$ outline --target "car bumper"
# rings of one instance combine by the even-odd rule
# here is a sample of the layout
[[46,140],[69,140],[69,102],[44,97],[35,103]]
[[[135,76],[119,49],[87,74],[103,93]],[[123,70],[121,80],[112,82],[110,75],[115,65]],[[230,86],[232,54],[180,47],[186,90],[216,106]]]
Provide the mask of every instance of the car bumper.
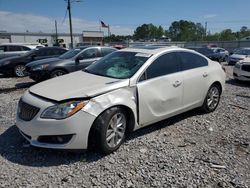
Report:
[[0,73],[3,74],[8,74],[13,72],[13,68],[12,68],[5,66],[0,66]]
[[49,72],[45,71],[29,71],[28,74],[29,72],[29,77],[34,80],[36,81],[40,81],[45,80],[50,78],[50,76]]
[[246,72],[241,70],[241,69],[234,67],[233,72],[234,79],[242,81],[250,81],[250,72]]
[[60,120],[46,119],[40,118],[41,114],[45,109],[54,104],[52,103],[36,97],[31,94],[27,94],[21,99],[26,103],[35,106],[35,105],[41,109],[32,120],[28,121],[22,120],[17,114],[16,120],[16,124],[19,130],[23,137],[29,141],[31,145],[39,147],[47,148],[62,149],[87,149],[88,145],[88,137],[90,129],[96,117],[82,110],[81,110],[72,116],[68,118]]
[[250,81],[250,76],[243,75],[239,75],[235,73],[233,73],[234,79],[242,81]]

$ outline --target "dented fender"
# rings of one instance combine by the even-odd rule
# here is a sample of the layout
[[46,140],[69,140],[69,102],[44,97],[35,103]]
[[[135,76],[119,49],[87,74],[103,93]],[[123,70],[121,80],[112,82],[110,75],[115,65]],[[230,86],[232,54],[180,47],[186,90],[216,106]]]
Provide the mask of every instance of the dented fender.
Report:
[[82,110],[88,113],[97,117],[103,112],[107,109],[116,106],[124,106],[129,108],[133,113],[135,119],[135,123],[134,130],[139,128],[137,122],[137,104],[136,99],[137,101],[136,92],[136,87],[124,87],[119,89],[103,94],[90,99],[88,103]]

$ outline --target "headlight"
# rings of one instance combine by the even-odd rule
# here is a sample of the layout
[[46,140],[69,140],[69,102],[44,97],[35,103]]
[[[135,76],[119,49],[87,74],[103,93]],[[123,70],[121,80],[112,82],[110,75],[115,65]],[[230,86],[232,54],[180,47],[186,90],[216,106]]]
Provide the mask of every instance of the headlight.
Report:
[[0,66],[4,66],[10,63],[12,61],[2,61],[0,64]]
[[56,119],[58,120],[67,118],[71,116],[83,108],[88,102],[89,101],[72,101],[65,103],[56,105],[49,107],[46,109],[44,111],[41,115],[41,118],[52,119]]
[[45,64],[43,65],[39,65],[32,68],[30,69],[33,71],[43,70],[47,70],[49,66],[49,64]]

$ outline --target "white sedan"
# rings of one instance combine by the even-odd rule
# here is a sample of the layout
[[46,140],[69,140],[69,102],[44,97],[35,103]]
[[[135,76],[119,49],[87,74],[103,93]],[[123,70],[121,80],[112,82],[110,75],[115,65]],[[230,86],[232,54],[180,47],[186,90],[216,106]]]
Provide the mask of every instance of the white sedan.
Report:
[[204,56],[194,51],[175,47],[149,46],[140,46],[142,47],[127,48],[113,53],[103,58],[84,70],[46,81],[31,87],[22,97],[19,102],[16,120],[16,124],[24,138],[25,138],[34,146],[47,148],[66,149],[86,149],[90,147],[97,148],[102,152],[107,154],[117,150],[124,140],[127,132],[135,130],[156,122],[198,107],[207,112],[211,112],[215,110],[219,103],[221,94],[224,88],[225,78],[225,74],[220,64],[210,60]]
[[236,80],[245,81],[250,81],[250,59],[249,57],[242,60],[241,61],[236,63],[233,70],[233,75]]

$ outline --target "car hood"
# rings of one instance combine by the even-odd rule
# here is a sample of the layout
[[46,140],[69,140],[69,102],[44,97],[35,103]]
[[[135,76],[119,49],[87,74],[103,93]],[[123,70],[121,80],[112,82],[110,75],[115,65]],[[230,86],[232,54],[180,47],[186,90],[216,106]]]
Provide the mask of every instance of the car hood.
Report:
[[45,64],[49,64],[55,62],[61,61],[63,59],[57,58],[48,58],[46,59],[39,60],[33,61],[31,62],[26,65],[28,67],[32,67]]
[[234,54],[233,53],[230,57],[230,58],[241,59],[246,57],[246,55]]
[[31,87],[29,90],[32,93],[45,98],[57,101],[61,101],[69,99],[91,97],[105,93],[109,91],[128,86],[129,84],[129,79],[122,79],[124,80],[119,79],[111,78],[95,75],[81,71],[76,72],[59,77],[42,82]]

